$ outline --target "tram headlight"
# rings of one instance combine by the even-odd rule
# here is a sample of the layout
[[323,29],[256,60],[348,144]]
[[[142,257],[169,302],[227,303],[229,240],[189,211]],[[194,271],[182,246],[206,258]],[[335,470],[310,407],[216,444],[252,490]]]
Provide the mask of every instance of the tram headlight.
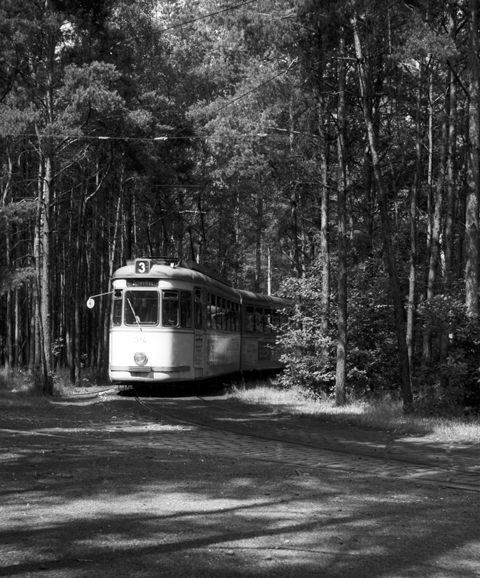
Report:
[[148,362],[148,358],[146,354],[142,352],[137,352],[136,354],[135,352],[134,359],[135,363],[139,366],[144,366]]

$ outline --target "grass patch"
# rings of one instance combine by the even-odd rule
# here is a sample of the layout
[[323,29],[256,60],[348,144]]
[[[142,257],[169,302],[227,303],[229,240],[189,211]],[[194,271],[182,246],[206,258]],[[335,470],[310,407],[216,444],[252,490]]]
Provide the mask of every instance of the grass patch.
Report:
[[43,394],[42,389],[42,376],[37,374],[33,371],[26,369],[17,369],[10,371],[0,368],[0,408],[33,408],[48,404],[51,400],[67,397],[74,392],[88,392],[88,388],[94,385],[97,385],[98,379],[96,375],[85,372],[82,381],[82,387],[74,387],[69,380],[68,370],[60,370],[55,373],[53,378],[54,382],[54,393],[53,398]]
[[39,405],[48,403],[33,373],[27,370],[22,370],[8,371],[4,369],[0,369],[0,408],[29,408],[38,407]]
[[332,400],[318,400],[299,388],[279,389],[268,383],[260,383],[253,387],[234,386],[229,395],[246,402],[259,404],[271,407],[277,407],[292,414],[331,421],[341,424],[384,431],[407,436],[421,436],[427,441],[433,442],[468,443],[477,442],[480,438],[480,420],[476,418],[465,418],[427,417],[414,414],[404,414],[401,402],[387,399],[373,403],[361,401],[353,401],[341,407],[337,407]]

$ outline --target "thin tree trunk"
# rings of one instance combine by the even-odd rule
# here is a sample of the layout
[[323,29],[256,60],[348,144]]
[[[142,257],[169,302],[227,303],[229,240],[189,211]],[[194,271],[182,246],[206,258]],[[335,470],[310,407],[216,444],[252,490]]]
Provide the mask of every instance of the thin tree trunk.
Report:
[[377,188],[379,206],[381,219],[383,244],[389,275],[389,283],[393,301],[399,356],[402,396],[405,411],[410,411],[413,403],[409,362],[406,340],[406,327],[400,284],[395,262],[395,257],[391,235],[391,230],[387,204],[386,192],[383,182],[376,139],[367,91],[364,57],[358,29],[357,7],[355,4],[352,16],[352,24],[360,87],[363,104],[364,117],[372,159],[374,175]]
[[422,161],[421,104],[423,74],[422,76],[423,64],[421,64],[418,85],[415,120],[416,134],[416,141],[415,145],[416,153],[416,161],[414,181],[413,187],[411,192],[410,207],[410,252],[409,275],[409,287],[407,317],[407,333],[406,337],[410,370],[413,366],[414,352],[414,323],[416,280],[417,252],[417,209],[418,199],[421,181]]
[[292,192],[290,201],[291,213],[292,239],[293,237],[293,266],[294,272],[297,277],[301,277],[300,251],[298,242],[299,238],[298,223],[297,198],[295,187]]
[[[444,233],[444,250],[445,254],[444,267],[444,287],[446,292],[450,293],[452,278],[454,242],[453,237],[453,228],[455,201],[456,185],[455,165],[457,132],[456,128],[457,120],[457,84],[455,76],[449,70],[449,107],[448,130],[448,145],[446,165],[446,196],[445,201],[446,205]],[[453,42],[456,40],[457,29],[456,22],[456,7],[451,3],[448,18],[448,26],[449,34]],[[449,338],[448,331],[444,331],[441,336],[440,351],[440,364],[445,363],[448,354],[449,342]],[[449,66],[454,71],[456,67],[456,59],[452,58],[449,62]],[[443,387],[447,386],[448,377],[444,374],[442,377]]]
[[[327,153],[327,146],[324,113],[322,102],[319,117],[320,149],[320,168],[321,190],[321,217],[320,236],[322,268],[321,312],[321,332],[326,337],[329,327],[330,295],[330,252],[328,236],[329,212],[329,201]],[[326,357],[328,352],[324,352]]]
[[479,249],[478,245],[479,237],[478,197],[479,193],[479,157],[480,135],[479,109],[480,85],[479,44],[478,30],[479,20],[479,0],[469,0],[470,15],[469,13],[470,66],[469,125],[469,156],[468,185],[466,207],[466,266],[465,271],[466,305],[468,315],[472,317],[478,317],[478,279]]
[[[444,210],[444,194],[446,175],[446,166],[448,146],[448,126],[447,121],[449,114],[449,95],[447,94],[445,101],[445,113],[442,125],[441,148],[441,154],[439,172],[435,197],[433,218],[432,223],[428,274],[426,296],[427,301],[433,299],[436,293],[440,254],[440,248],[442,229],[442,222]],[[428,367],[432,364],[432,340],[431,331],[426,327],[423,337],[423,352],[422,354],[423,364]]]
[[338,69],[338,164],[337,201],[338,225],[337,229],[338,261],[338,305],[336,370],[335,399],[336,405],[342,405],[346,403],[346,368],[347,346],[347,251],[346,228],[346,154],[345,131],[346,127],[345,114],[345,80],[346,72],[344,56],[345,50],[345,34],[342,26],[339,41],[339,51],[340,55]]
[[50,292],[51,282],[50,230],[51,206],[53,172],[52,159],[48,152],[44,160],[45,164],[42,187],[43,195],[41,202],[41,232],[40,236],[41,242],[41,266],[40,289],[40,311],[42,342],[43,376],[44,381],[43,390],[49,395],[53,395],[53,365],[51,341],[51,296]]
[[261,284],[262,256],[262,241],[263,219],[263,203],[262,192],[260,189],[257,193],[257,205],[256,220],[257,218],[256,227],[256,239],[255,256],[256,254],[255,263],[256,263],[255,267],[254,292],[260,292]]

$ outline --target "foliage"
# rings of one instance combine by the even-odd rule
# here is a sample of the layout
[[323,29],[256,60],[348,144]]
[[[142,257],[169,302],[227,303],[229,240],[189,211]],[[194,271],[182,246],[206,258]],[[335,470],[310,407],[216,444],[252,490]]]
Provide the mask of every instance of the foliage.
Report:
[[444,360],[434,367],[421,369],[419,377],[418,396],[418,407],[428,413],[442,414],[461,413],[480,413],[480,369],[478,361],[480,357],[480,327],[477,319],[468,317],[464,301],[457,295],[439,294],[419,306],[419,314],[425,326],[431,330],[432,339],[445,340],[448,351]]
[[[375,397],[395,392],[398,379],[396,366],[390,361],[397,353],[392,311],[389,304],[383,264],[379,262],[369,262],[356,270],[356,274],[351,276],[349,287],[348,318],[348,350],[347,363],[348,393],[352,398]],[[301,279],[287,279],[282,286],[282,292],[286,295],[295,295],[295,309],[289,326],[285,328],[279,339],[287,369],[279,382],[286,386],[299,382],[308,389],[321,395],[331,396],[334,390],[336,367],[335,312],[331,313],[329,334],[321,334],[321,319],[322,315],[319,279],[323,273],[318,265],[311,269],[306,277]]]

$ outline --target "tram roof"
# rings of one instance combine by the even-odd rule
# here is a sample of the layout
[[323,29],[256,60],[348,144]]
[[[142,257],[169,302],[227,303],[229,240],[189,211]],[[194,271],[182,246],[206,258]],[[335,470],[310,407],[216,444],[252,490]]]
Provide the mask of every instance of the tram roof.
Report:
[[148,273],[137,273],[133,262],[121,267],[114,272],[112,278],[113,280],[120,279],[162,279],[177,280],[204,284],[210,284],[234,291],[228,284],[216,279],[209,275],[183,266],[171,266],[163,264],[157,264],[152,261],[152,263]]
[[127,262],[126,266],[121,267],[114,272],[112,278],[113,280],[122,279],[159,279],[178,280],[193,283],[197,283],[203,286],[211,286],[228,293],[233,294],[241,298],[245,302],[249,302],[253,304],[276,305],[284,307],[288,302],[288,300],[273,296],[269,296],[253,292],[233,288],[228,280],[223,276],[200,265],[190,261],[182,262],[178,265],[173,266],[169,265],[164,262],[156,262],[152,258],[148,273],[140,273],[136,272],[135,261]]

